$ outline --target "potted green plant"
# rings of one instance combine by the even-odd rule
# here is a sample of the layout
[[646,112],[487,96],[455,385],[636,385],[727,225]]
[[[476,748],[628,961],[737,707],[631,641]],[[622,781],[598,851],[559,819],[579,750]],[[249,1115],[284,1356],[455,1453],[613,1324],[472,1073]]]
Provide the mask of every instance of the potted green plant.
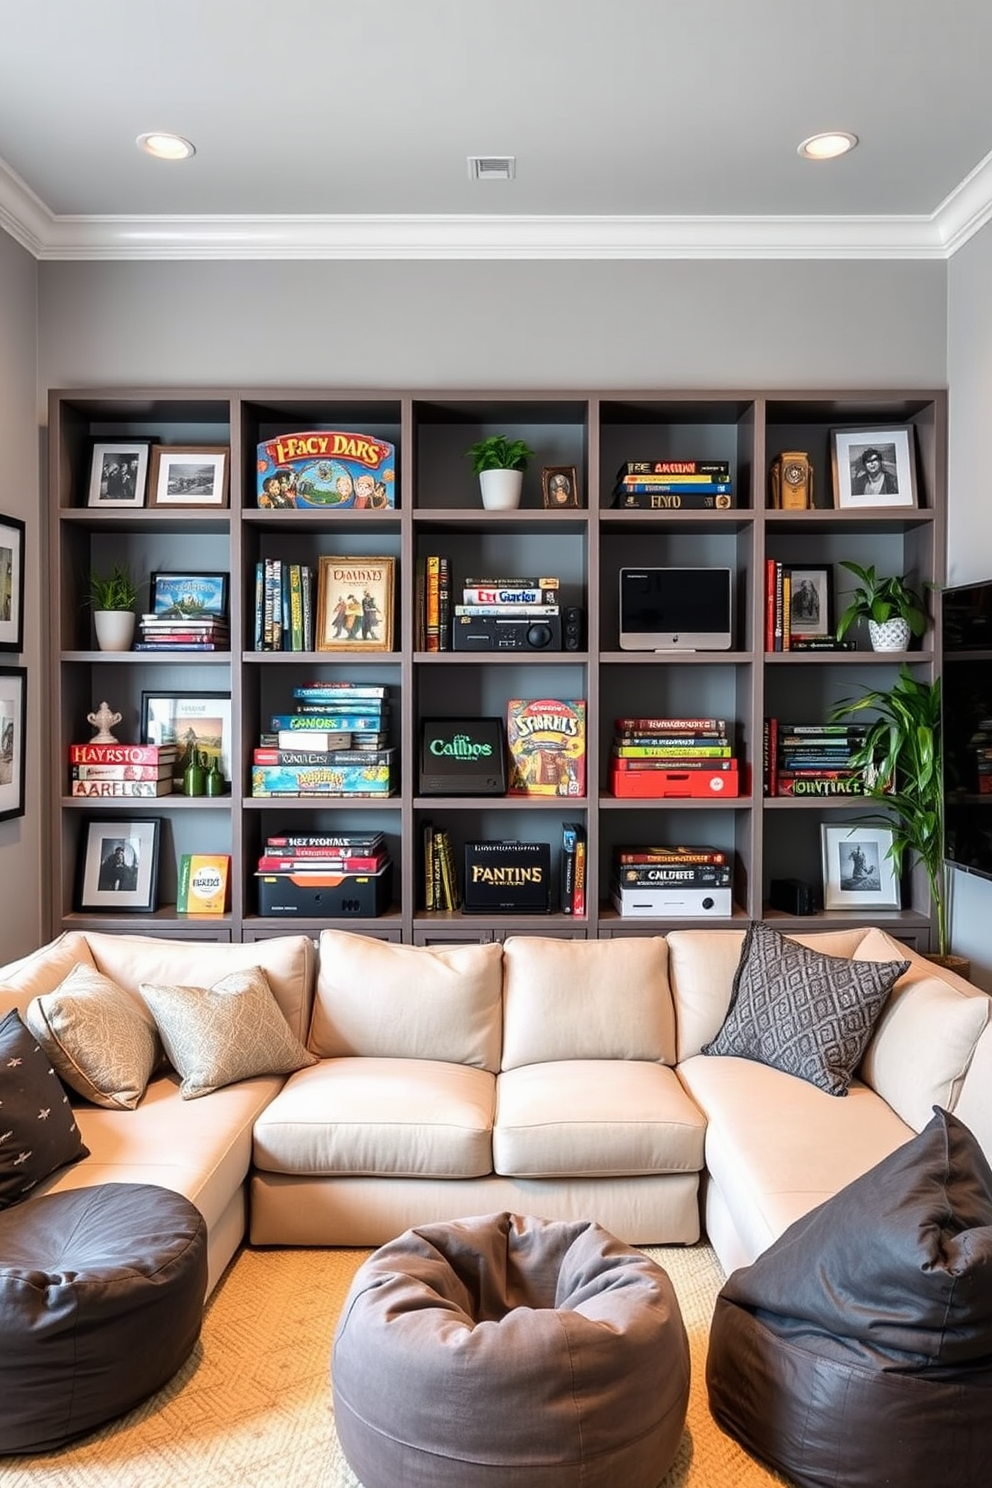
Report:
[[873,689],[857,699],[843,699],[832,712],[831,721],[847,720],[869,709],[875,713],[861,747],[851,754],[851,765],[866,770],[866,795],[886,808],[867,820],[889,828],[894,832],[891,856],[897,873],[921,863],[927,881],[934,913],[938,959],[957,968],[967,962],[949,955],[948,879],[944,861],[944,797],[940,732],[941,726],[940,680],[920,681],[904,665],[891,689]]
[[135,623],[134,608],[141,588],[126,564],[116,563],[109,573],[91,572],[88,581],[89,585],[85,603],[92,609],[97,641],[99,649],[109,651],[128,651],[132,645]]
[[851,592],[851,601],[837,621],[836,638],[841,641],[855,620],[867,619],[872,648],[877,651],[907,650],[911,636],[922,636],[926,628],[927,616],[923,600],[902,575],[880,576],[873,565],[864,567],[852,561],[842,560],[841,565],[855,575],[862,583]]
[[483,439],[470,446],[465,453],[472,463],[474,473],[479,476],[483,507],[487,509],[509,509],[519,506],[522,489],[523,475],[535,453],[522,438],[513,440],[503,435],[494,435]]

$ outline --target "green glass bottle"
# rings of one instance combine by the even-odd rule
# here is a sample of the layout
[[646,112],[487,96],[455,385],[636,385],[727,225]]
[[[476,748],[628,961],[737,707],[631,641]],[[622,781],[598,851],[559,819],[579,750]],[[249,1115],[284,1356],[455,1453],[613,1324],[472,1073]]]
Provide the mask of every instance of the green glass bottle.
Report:
[[218,758],[216,755],[211,758],[205,779],[205,794],[209,797],[217,797],[224,794],[226,783],[224,778],[220,771]]
[[206,773],[200,752],[191,747],[183,776],[183,794],[190,796],[203,796],[205,789]]

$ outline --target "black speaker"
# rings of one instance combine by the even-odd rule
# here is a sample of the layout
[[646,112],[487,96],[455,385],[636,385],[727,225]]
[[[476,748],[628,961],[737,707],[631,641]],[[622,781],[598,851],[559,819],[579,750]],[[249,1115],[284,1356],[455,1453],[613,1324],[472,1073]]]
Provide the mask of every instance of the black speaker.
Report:
[[771,880],[769,897],[771,906],[780,911],[796,915],[813,915],[816,911],[816,894],[812,885],[797,878],[780,878]]
[[562,613],[563,627],[562,642],[563,649],[567,651],[579,651],[585,648],[585,618],[583,608],[576,606],[564,606]]

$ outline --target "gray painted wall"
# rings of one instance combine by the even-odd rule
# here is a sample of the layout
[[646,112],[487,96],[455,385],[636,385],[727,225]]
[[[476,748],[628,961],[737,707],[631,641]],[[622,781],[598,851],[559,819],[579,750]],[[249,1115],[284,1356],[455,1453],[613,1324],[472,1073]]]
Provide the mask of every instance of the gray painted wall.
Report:
[[43,662],[40,552],[42,548],[39,472],[40,420],[37,415],[37,267],[31,256],[4,233],[0,231],[0,449],[4,451],[0,477],[0,511],[27,523],[25,565],[25,648],[23,654],[0,652],[0,666],[27,666],[28,680],[26,815],[0,823],[0,963],[28,952],[38,944],[42,915],[41,843],[44,837],[41,795],[41,762],[47,755],[47,740],[43,733],[42,695],[47,691]]

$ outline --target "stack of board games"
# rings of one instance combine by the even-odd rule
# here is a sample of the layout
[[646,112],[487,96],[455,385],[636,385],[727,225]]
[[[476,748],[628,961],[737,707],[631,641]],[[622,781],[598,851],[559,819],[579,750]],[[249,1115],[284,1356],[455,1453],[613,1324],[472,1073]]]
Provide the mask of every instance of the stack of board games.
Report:
[[657,511],[674,510],[707,510],[728,509],[733,506],[733,491],[729,460],[674,460],[627,461],[619,467],[612,495],[614,508],[627,508]]
[[[462,590],[462,603],[454,605],[450,628],[452,649],[471,651],[518,649],[562,649],[560,578],[554,576],[534,577],[516,576],[512,577],[470,577],[465,579]],[[431,604],[430,575],[428,571],[426,601],[426,649],[447,649],[431,645]]]
[[284,434],[257,444],[257,506],[262,509],[317,508],[325,512],[348,509],[386,509],[395,507],[395,445],[369,433],[326,430]]
[[390,713],[388,684],[357,684],[333,681],[315,681],[294,688],[295,712],[271,716],[270,730],[262,735],[253,756],[252,796],[390,796],[397,784],[394,773],[396,750],[387,745]]
[[255,651],[313,651],[314,645],[315,573],[309,565],[266,557],[255,564],[255,600],[253,622],[253,643]]
[[230,628],[226,616],[205,612],[197,616],[181,616],[143,613],[139,622],[141,638],[133,648],[139,651],[228,651],[230,647]]
[[612,903],[622,917],[683,916],[731,916],[733,869],[730,854],[711,846],[632,846],[616,848],[613,859],[610,889]]
[[286,832],[268,836],[258,863],[259,908],[261,914],[335,916],[354,914],[378,917],[388,908],[391,894],[392,864],[386,838],[381,831],[322,833],[311,834]]
[[701,798],[736,797],[740,794],[739,773],[727,720],[713,717],[616,717],[610,759],[610,790],[615,797],[648,798]]
[[113,743],[87,743],[69,745],[70,777],[70,794],[77,797],[118,798],[148,798],[171,794],[173,789],[172,777],[177,755],[176,745],[161,746]]
[[508,795],[584,797],[586,785],[586,701],[582,699],[510,699],[507,708]]
[[794,724],[771,717],[764,720],[763,741],[763,782],[765,796],[795,796],[818,797],[863,796],[872,792],[873,771],[869,767],[852,765],[850,758],[864,746],[869,725],[852,723]]

